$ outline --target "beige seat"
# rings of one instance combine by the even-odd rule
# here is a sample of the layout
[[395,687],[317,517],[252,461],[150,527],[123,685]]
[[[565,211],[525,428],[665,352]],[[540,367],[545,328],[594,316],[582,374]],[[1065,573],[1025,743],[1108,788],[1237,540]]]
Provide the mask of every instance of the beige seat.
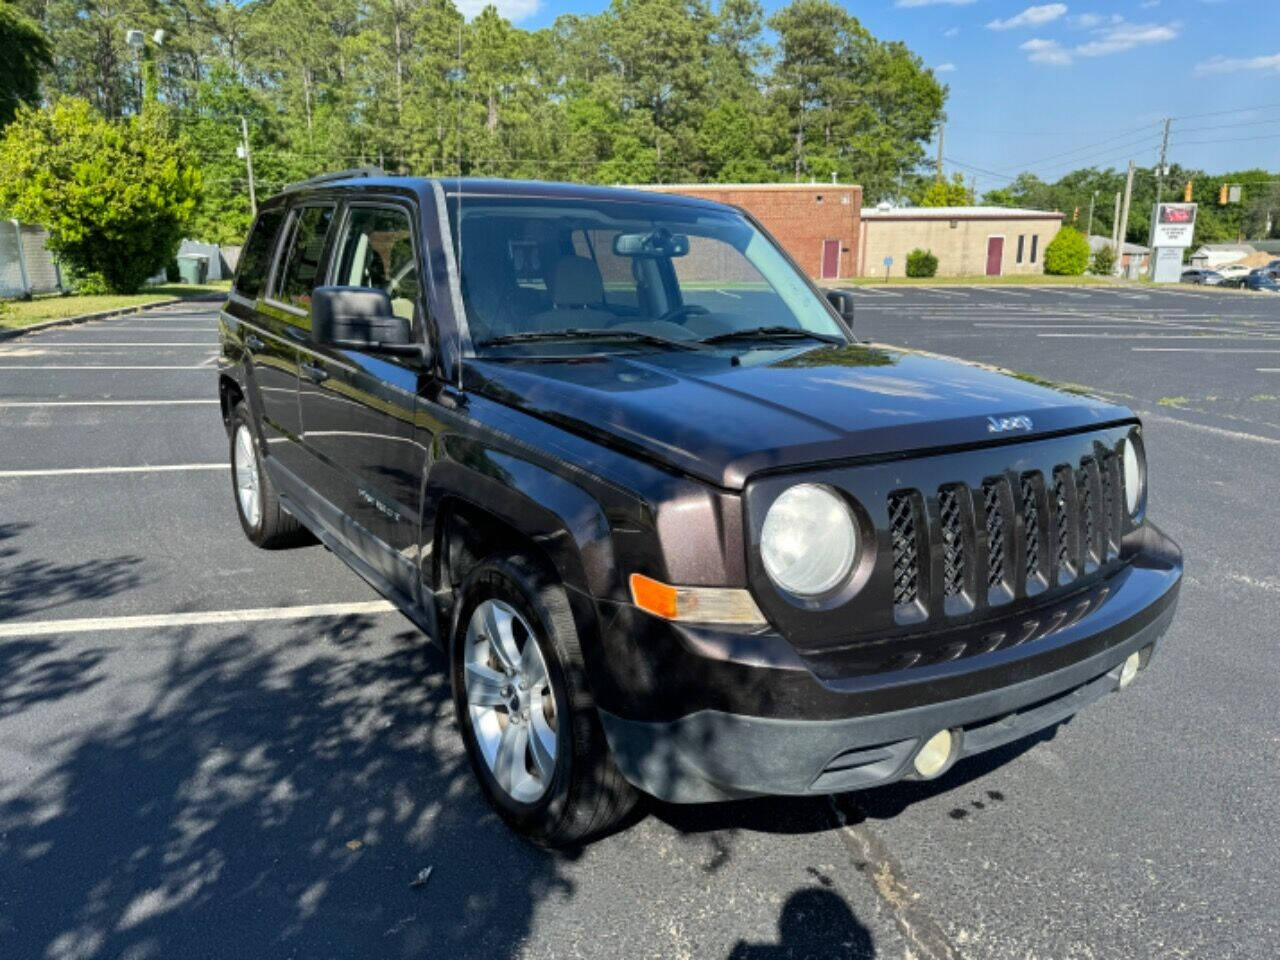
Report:
[[535,315],[532,319],[535,329],[554,330],[572,327],[581,328],[593,328],[606,326],[617,321],[617,315],[605,308],[602,277],[594,261],[580,256],[563,256],[557,262],[550,278],[550,291],[554,308]]

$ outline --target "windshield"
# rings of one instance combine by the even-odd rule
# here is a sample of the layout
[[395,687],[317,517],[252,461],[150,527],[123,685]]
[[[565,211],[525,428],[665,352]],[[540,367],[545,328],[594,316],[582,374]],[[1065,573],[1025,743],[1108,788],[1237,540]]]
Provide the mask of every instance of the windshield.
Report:
[[[843,342],[848,339],[821,299],[770,240],[739,214],[663,202],[465,196],[462,200],[459,259],[462,294],[472,341],[478,354],[563,351],[563,341],[589,331],[590,337],[579,337],[588,349],[649,349],[723,341],[740,332],[744,338],[768,340],[809,336]],[[456,203],[449,203],[449,213],[456,217]]]

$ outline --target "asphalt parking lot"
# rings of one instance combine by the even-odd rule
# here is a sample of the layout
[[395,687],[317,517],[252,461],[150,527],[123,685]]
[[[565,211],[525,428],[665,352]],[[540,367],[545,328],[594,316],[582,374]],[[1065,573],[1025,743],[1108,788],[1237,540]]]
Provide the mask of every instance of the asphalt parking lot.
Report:
[[216,306],[193,303],[0,342],[0,956],[20,958],[636,957],[781,958],[1269,957],[1280,954],[1280,675],[1275,652],[1280,633],[1279,506],[1269,495],[1280,460],[1280,297],[1132,289],[890,288],[857,291],[860,336],[984,361],[1120,397],[1145,416],[1153,519],[1183,545],[1188,563],[1179,616],[1152,666],[1129,688],[1053,731],[960,765],[940,780],[815,801],[766,800],[688,809],[654,805],[630,828],[569,856],[537,853],[509,835],[480,799],[455,732],[442,662],[408,624],[322,547],[260,552],[244,539],[236,520],[213,381]]

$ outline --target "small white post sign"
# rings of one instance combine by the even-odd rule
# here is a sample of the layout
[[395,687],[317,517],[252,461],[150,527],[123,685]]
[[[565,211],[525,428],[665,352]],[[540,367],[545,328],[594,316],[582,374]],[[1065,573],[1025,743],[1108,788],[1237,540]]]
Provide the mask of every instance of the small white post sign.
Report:
[[1192,245],[1197,208],[1196,203],[1159,203],[1154,206],[1150,236],[1152,281],[1158,283],[1178,282],[1181,276],[1182,252]]

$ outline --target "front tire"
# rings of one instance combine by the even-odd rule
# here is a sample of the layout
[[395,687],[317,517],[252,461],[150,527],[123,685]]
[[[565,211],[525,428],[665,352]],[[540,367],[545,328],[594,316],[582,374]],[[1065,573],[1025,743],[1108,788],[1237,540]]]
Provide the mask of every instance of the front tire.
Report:
[[540,846],[563,847],[603,834],[626,818],[638,796],[613,763],[586,680],[577,631],[563,586],[537,563],[521,555],[491,558],[478,566],[464,582],[451,650],[452,685],[456,713],[473,769],[490,804],[511,828]]
[[239,520],[247,538],[260,548],[271,549],[296,545],[307,541],[308,533],[295,517],[285,511],[263,465],[251,419],[244,402],[234,408],[230,423],[230,455],[233,490]]

